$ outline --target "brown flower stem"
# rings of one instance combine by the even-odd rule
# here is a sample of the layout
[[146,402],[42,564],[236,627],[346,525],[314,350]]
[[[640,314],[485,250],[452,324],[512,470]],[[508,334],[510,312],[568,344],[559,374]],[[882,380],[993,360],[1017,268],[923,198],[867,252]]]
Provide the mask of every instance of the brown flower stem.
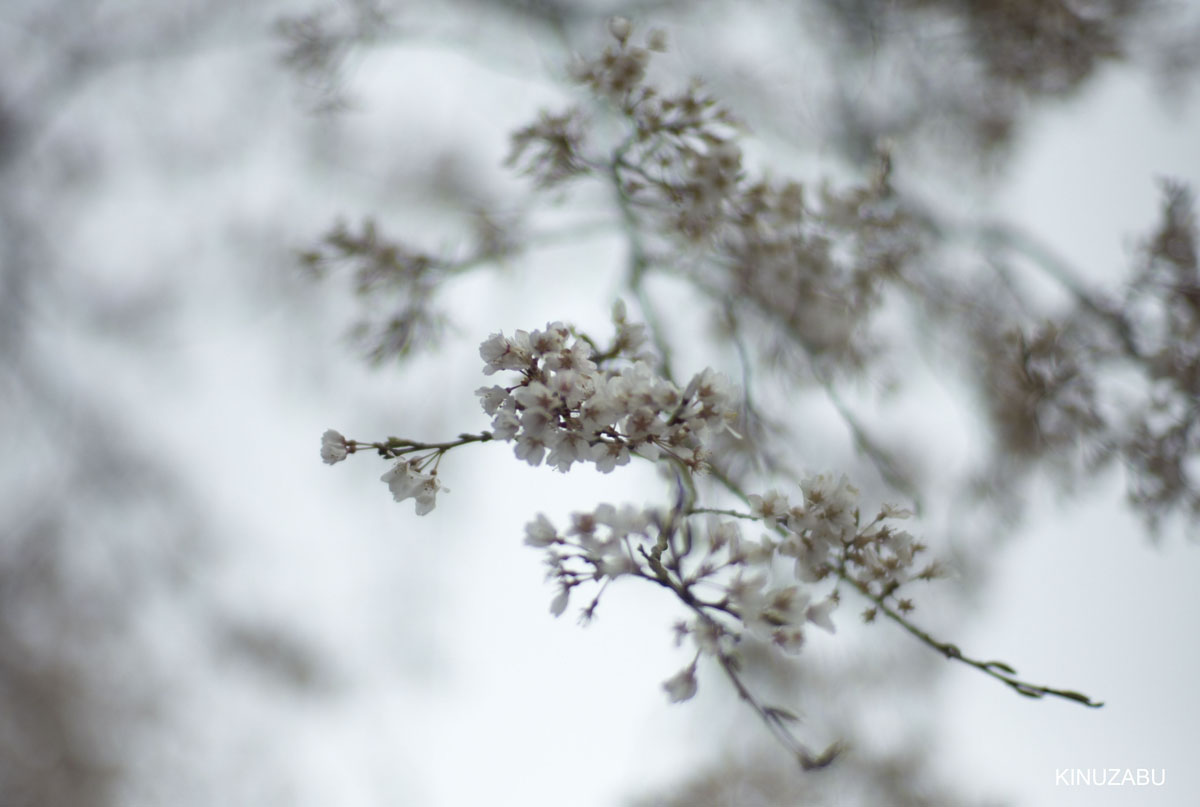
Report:
[[838,577],[852,586],[873,603],[877,609],[913,636],[948,659],[957,661],[975,668],[1004,683],[1018,693],[1026,697],[1041,698],[1048,695],[1075,701],[1091,708],[1103,707],[1103,702],[1097,702],[1079,692],[1033,684],[1017,678],[1015,669],[1001,661],[981,661],[967,656],[955,645],[937,640],[928,633],[915,625],[903,615],[888,605],[882,597],[872,594],[864,584],[849,576],[844,569],[838,572]]
[[348,440],[347,445],[353,453],[364,448],[371,448],[377,450],[385,457],[394,458],[417,451],[435,451],[441,454],[451,449],[472,443],[481,443],[493,440],[494,436],[489,432],[484,431],[478,434],[460,434],[457,440],[436,443],[428,443],[396,437],[389,437],[386,441],[368,442]]

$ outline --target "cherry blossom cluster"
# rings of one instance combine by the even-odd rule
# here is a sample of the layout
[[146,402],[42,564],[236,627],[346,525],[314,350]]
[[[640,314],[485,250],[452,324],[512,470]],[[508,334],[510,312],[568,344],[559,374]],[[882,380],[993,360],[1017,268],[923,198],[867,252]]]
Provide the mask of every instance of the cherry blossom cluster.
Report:
[[[777,527],[778,537],[763,539],[777,556],[793,559],[796,578],[808,582],[817,582],[833,576],[850,583],[872,599],[892,598],[899,588],[913,579],[931,580],[943,575],[943,568],[933,562],[914,572],[915,559],[926,548],[906,531],[897,529],[893,522],[911,517],[911,511],[885,504],[872,521],[864,525],[857,502],[858,490],[843,476],[836,480],[828,474],[807,478],[802,484],[803,500],[793,506],[786,495],[773,490],[764,496],[749,495],[750,514]],[[911,603],[898,601],[901,611],[911,610]]]
[[[934,564],[914,575],[914,561],[924,547],[893,524],[911,513],[885,505],[870,524],[861,524],[857,490],[845,480],[822,475],[804,480],[796,505],[778,491],[748,496],[749,512],[715,511],[682,503],[669,510],[602,504],[593,511],[573,514],[570,525],[561,531],[543,514],[527,525],[525,544],[545,550],[549,578],[558,587],[550,608],[555,617],[567,610],[572,594],[582,586],[597,586],[597,594],[581,611],[585,622],[593,617],[606,584],[621,577],[644,578],[670,590],[692,614],[674,627],[678,644],[690,639],[696,653],[690,664],[663,684],[673,702],[688,700],[697,691],[696,670],[700,657],[714,658],[731,677],[736,677],[736,648],[747,640],[765,643],[792,655],[802,649],[809,624],[834,632],[832,614],[840,599],[837,588],[821,584],[827,577],[846,582],[878,603],[894,602],[899,611],[911,611],[911,602],[894,598],[898,589],[914,577],[930,579],[939,573]],[[765,531],[757,538],[746,536],[742,524],[755,524]]]
[[1154,531],[1171,522],[1194,534],[1200,509],[1200,365],[1200,228],[1191,191],[1180,183],[1164,182],[1161,221],[1152,236],[1141,246],[1138,270],[1119,296],[1093,291],[1069,277],[1064,282],[1074,304],[1042,321],[1018,327],[997,316],[976,317],[974,340],[993,357],[976,370],[987,401],[992,430],[1003,450],[988,481],[990,490],[1029,475],[1023,465],[1043,464],[1069,487],[1078,478],[1118,465],[1125,476],[1129,501]]
[[564,473],[576,462],[592,462],[603,473],[628,463],[633,453],[649,460],[673,459],[694,470],[705,462],[704,438],[716,430],[729,428],[736,415],[735,399],[726,378],[708,368],[695,376],[683,391],[659,374],[638,350],[645,337],[640,327],[625,324],[623,305],[615,310],[618,332],[613,347],[601,352],[589,338],[572,335],[572,330],[561,322],[549,323],[544,330],[516,331],[511,337],[496,332],[479,347],[486,375],[508,370],[520,374],[513,385],[482,387],[476,391],[485,412],[492,417],[492,437],[515,443],[515,455],[535,467],[544,461]]
[[745,128],[736,116],[695,81],[678,90],[659,88],[647,71],[653,54],[667,48],[662,32],[649,31],[643,45],[635,44],[631,23],[617,18],[608,27],[614,41],[600,55],[573,64],[572,76],[589,90],[598,106],[617,113],[619,137],[603,143],[579,106],[558,113],[542,112],[539,121],[514,133],[510,160],[546,188],[586,174],[601,177],[613,185],[630,227],[637,229],[646,249],[646,270],[676,274],[731,311],[771,325],[753,336],[769,338],[805,363],[816,362],[822,375],[832,370],[861,370],[882,348],[871,324],[889,288],[896,286],[924,246],[923,233],[907,202],[891,184],[891,160],[881,146],[877,171],[868,183],[842,189],[754,175],[738,141]]

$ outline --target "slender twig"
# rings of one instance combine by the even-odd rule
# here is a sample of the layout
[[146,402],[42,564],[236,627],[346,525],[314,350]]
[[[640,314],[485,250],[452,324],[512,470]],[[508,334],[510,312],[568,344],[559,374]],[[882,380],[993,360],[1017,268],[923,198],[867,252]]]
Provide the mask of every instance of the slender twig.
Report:
[[912,502],[914,511],[919,514],[922,512],[922,499],[910,480],[897,466],[897,463],[887,451],[877,443],[850,408],[844,402],[832,383],[821,374],[816,373],[814,364],[814,373],[825,392],[828,399],[850,432],[857,448],[869,458],[880,475],[892,488],[906,496]]
[[[828,766],[842,749],[840,744],[835,743],[818,755],[814,755],[795,735],[785,723],[796,718],[784,710],[764,704],[759,700],[745,683],[738,672],[736,659],[729,653],[718,650],[715,656],[722,670],[742,700],[757,714],[773,735],[797,760],[806,771]],[[737,614],[722,606],[705,602],[696,598],[689,587],[673,579],[665,566],[653,553],[639,546],[639,550],[654,575],[641,574],[645,579],[649,579],[668,589],[701,620],[712,627],[717,636],[726,634],[724,628],[706,611],[705,607],[716,607],[740,618]]]
[[641,234],[640,225],[631,205],[631,201],[622,184],[621,169],[624,153],[632,144],[632,140],[628,140],[615,150],[608,167],[623,225],[629,241],[629,269],[625,286],[633,293],[647,325],[659,357],[659,371],[664,378],[673,382],[672,361],[672,349],[663,324],[654,305],[644,287],[644,279],[650,267],[650,261]]
[[759,517],[749,513],[728,509],[701,507],[697,507],[690,510],[690,514],[707,514],[724,515],[740,519],[758,521]]
[[488,442],[494,439],[492,433],[484,431],[478,434],[461,433],[456,440],[434,443],[428,443],[396,437],[389,437],[384,441],[370,442],[351,440],[347,440],[347,448],[350,454],[366,448],[376,449],[383,456],[393,458],[417,451],[435,451],[440,454],[457,447],[468,444]]
[[[753,364],[734,305],[730,301],[723,310],[729,329],[729,336],[737,352],[742,374],[742,391],[743,405],[746,415],[746,428],[757,429],[763,423],[782,431],[784,427],[776,421],[770,421],[759,411],[751,393],[752,388]],[[771,447],[756,440],[763,468],[769,472],[795,476],[794,470],[778,457]],[[753,432],[747,432],[747,437],[753,438]]]
[[747,703],[760,717],[771,733],[796,757],[802,768],[809,770],[820,769],[831,764],[844,747],[839,743],[834,743],[819,755],[815,756],[784,724],[785,720],[795,718],[775,707],[768,706],[760,702],[746,686],[738,673],[733,656],[725,653],[718,653],[717,658],[723,671],[743,701]]
[[870,592],[866,585],[850,576],[843,569],[838,572],[839,578],[852,586],[875,605],[877,609],[913,636],[948,659],[955,660],[975,668],[1004,683],[1018,693],[1027,697],[1040,698],[1048,695],[1071,700],[1092,708],[1098,708],[1104,705],[1077,691],[1054,688],[1030,683],[1017,678],[1015,669],[1001,661],[981,661],[967,656],[955,645],[937,640],[887,604],[883,598]]

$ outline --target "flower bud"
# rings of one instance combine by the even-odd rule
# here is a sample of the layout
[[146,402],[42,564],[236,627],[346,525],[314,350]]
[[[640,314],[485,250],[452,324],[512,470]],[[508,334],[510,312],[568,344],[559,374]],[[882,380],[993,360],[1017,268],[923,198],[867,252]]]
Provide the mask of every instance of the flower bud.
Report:
[[623,44],[627,41],[632,32],[632,24],[628,18],[619,16],[609,19],[608,26],[609,31],[613,37]]

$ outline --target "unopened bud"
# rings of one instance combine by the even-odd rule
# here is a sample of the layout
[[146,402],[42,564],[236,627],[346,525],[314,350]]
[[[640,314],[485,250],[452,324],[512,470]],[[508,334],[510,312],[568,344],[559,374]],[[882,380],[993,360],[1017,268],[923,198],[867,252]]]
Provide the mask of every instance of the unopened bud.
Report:
[[632,25],[629,19],[621,16],[617,16],[610,19],[608,24],[608,28],[613,37],[623,44],[627,41],[632,32]]

